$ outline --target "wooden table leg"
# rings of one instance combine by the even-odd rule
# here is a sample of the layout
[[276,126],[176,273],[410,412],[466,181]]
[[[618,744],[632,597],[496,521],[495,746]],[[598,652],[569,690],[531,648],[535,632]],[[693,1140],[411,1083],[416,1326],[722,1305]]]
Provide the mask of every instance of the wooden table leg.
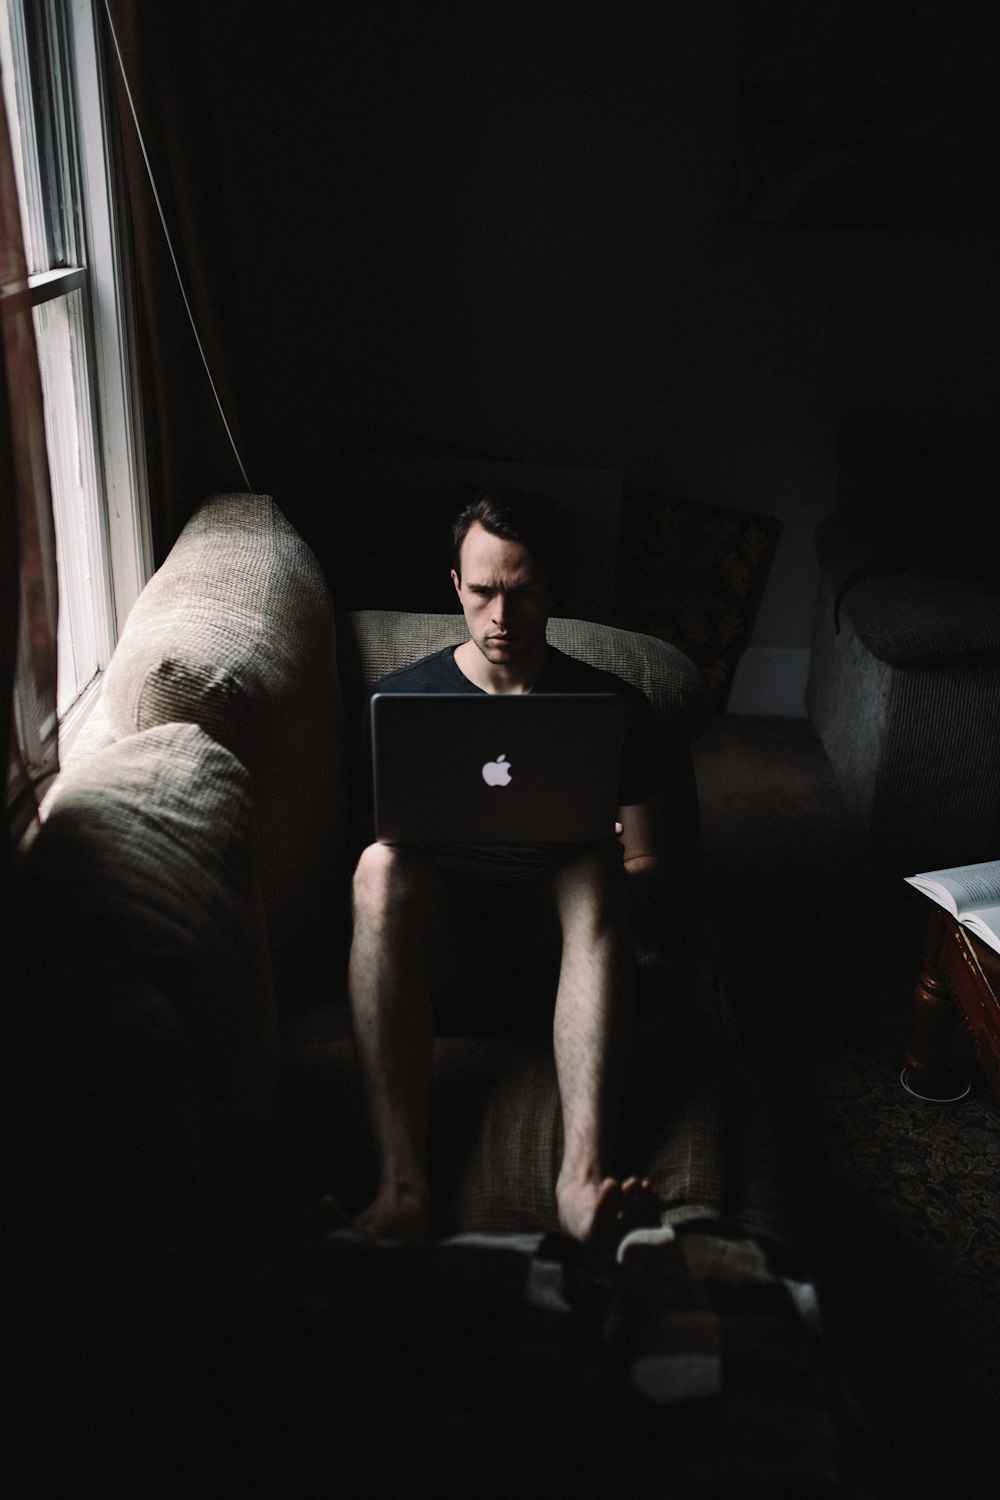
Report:
[[942,912],[936,907],[929,919],[925,939],[921,971],[913,991],[910,1042],[905,1054],[901,1081],[908,1092],[920,1098],[935,1102],[953,1102],[968,1095],[971,1083],[950,1062],[951,1044],[957,1028],[958,1018],[951,993],[941,974],[941,953],[949,932]]

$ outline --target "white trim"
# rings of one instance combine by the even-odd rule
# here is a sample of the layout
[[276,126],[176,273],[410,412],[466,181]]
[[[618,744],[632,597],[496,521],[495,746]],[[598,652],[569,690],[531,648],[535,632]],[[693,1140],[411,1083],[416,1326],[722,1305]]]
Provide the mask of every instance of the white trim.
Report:
[[[125,263],[128,238],[114,193],[116,158],[108,125],[107,79],[96,0],[5,0],[0,17],[0,50],[6,63],[3,92],[25,152],[20,187],[31,225],[29,287],[42,378],[59,564],[59,706],[68,744],[78,715],[73,695],[108,663],[132,606],[152,572],[152,551],[131,312],[132,281]],[[39,27],[29,50],[24,13],[29,8]],[[36,123],[35,98],[44,100],[45,121]]]
[[66,267],[28,275],[28,283],[32,307],[38,307],[46,302],[66,295],[71,291],[81,289],[86,285],[87,273],[83,267]]
[[740,659],[726,708],[728,714],[806,718],[805,693],[809,672],[810,654],[809,648],[779,648],[749,647]]
[[99,673],[81,692],[67,711],[59,719],[59,739],[60,761],[65,760],[79,734],[81,733],[100,700],[103,676]]
[[128,278],[124,275],[122,246],[110,190],[114,175],[108,142],[105,69],[95,24],[93,0],[73,0],[71,38],[73,50],[82,177],[82,196],[91,284],[100,444],[99,460],[104,484],[115,634],[120,635],[129,611],[152,571],[152,552],[139,414],[135,405],[138,383],[133,374],[134,357],[127,331],[125,299]]

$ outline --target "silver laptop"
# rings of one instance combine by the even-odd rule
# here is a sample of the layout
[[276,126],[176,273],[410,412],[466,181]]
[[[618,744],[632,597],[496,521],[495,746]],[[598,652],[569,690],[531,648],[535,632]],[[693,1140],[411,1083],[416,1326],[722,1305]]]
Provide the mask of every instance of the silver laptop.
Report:
[[371,718],[376,836],[381,842],[491,842],[525,844],[540,842],[583,842],[612,836],[617,809],[622,725],[621,703],[614,694],[542,694],[510,695],[377,693],[371,699]]

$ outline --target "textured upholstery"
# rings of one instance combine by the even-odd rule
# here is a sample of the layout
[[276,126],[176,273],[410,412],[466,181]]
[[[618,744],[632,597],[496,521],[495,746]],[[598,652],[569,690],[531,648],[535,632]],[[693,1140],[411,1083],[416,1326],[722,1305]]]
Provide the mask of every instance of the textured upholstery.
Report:
[[265,1141],[273,1108],[277,1060],[276,1025],[264,920],[253,854],[248,774],[234,756],[193,725],[169,724],[120,740],[60,777],[44,824],[15,869],[5,990],[21,1002],[4,1008],[4,1138],[15,1145],[4,1203],[13,1231],[24,1296],[58,1329],[93,1325],[93,1347],[115,1336],[114,1319],[132,1307],[142,1310],[143,1324],[189,1298],[216,1258],[222,1232],[261,1200]]
[[342,786],[340,702],[336,670],[333,604],[316,559],[270,498],[262,495],[218,494],[199,508],[134,606],[105,676],[101,706],[116,737],[172,721],[196,722],[237,756],[250,771],[261,883],[272,932],[278,936],[315,881],[338,837]]
[[[709,704],[701,677],[688,657],[666,642],[630,631],[579,620],[556,618],[549,621],[548,638],[553,647],[614,672],[643,690],[661,715],[668,716],[690,739],[706,725]],[[350,616],[357,656],[348,665],[350,687],[367,691],[387,672],[468,637],[461,615],[413,614],[390,611],[359,611]]]
[[874,654],[845,613],[835,629],[832,591],[825,581],[820,588],[807,697],[808,712],[834,769],[849,812],[880,852],[904,869],[938,868],[995,857],[1000,831],[1000,673],[997,661],[979,657],[928,664],[895,664]]
[[920,425],[900,416],[854,411],[843,416],[837,433],[838,509],[820,523],[815,536],[820,577],[806,704],[852,815],[879,853],[905,872],[994,858],[1000,831],[1000,574],[997,564],[999,471],[995,439]]
[[962,575],[930,571],[929,567],[871,568],[871,547],[850,519],[836,513],[820,523],[815,539],[820,570],[838,601],[837,616],[848,621],[871,654],[882,661],[903,666],[994,660],[1000,659],[1000,585]]

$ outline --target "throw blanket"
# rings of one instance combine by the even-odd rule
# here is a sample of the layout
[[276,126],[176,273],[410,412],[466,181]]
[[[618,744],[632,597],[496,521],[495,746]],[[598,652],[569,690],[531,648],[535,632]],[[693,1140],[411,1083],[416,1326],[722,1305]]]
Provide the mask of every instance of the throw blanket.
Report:
[[285,1248],[255,1277],[238,1311],[238,1377],[230,1387],[243,1425],[257,1444],[258,1473],[343,1494],[645,1494],[672,1496],[844,1497],[838,1395],[825,1367],[812,1287],[777,1275],[759,1243],[696,1230],[665,1229],[630,1235],[611,1266],[563,1235],[465,1236],[419,1248],[374,1245],[349,1234],[328,1234]]

